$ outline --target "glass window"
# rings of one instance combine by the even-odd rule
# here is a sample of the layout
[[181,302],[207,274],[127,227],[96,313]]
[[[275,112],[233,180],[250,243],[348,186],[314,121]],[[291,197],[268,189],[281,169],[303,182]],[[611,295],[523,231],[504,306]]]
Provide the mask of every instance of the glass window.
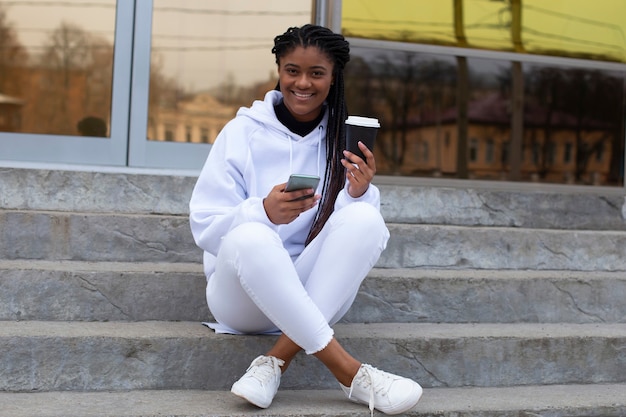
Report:
[[547,162],[552,165],[555,161],[556,153],[556,145],[554,142],[550,142],[547,146]]
[[472,162],[477,162],[478,160],[479,146],[479,140],[475,138],[471,138],[470,140],[469,151],[469,161]]
[[[274,37],[292,26],[300,26],[311,21],[311,0],[274,0],[270,2],[259,2],[255,0],[224,0],[208,2],[204,0],[154,0],[152,31],[152,42],[147,133],[149,140],[212,143],[223,126],[233,117],[240,106],[249,106],[253,100],[262,98],[266,91],[273,89],[277,82],[276,62],[271,52]],[[187,126],[178,130],[167,128],[168,125]]]
[[59,1],[51,0],[43,0],[35,2],[0,1],[0,131],[7,132],[81,136],[110,137],[113,60],[116,0],[92,0],[87,5],[84,1],[74,0]]
[[572,160],[572,150],[573,148],[571,143],[567,143],[565,144],[563,161],[565,164],[569,164]]
[[486,149],[485,154],[486,152],[485,160],[488,164],[492,164],[494,161],[494,151],[495,153],[494,147],[495,147],[493,139],[487,139],[486,144]]
[[532,148],[532,162],[535,166],[539,164],[541,160],[541,149],[540,145],[536,142],[535,142],[531,144]]

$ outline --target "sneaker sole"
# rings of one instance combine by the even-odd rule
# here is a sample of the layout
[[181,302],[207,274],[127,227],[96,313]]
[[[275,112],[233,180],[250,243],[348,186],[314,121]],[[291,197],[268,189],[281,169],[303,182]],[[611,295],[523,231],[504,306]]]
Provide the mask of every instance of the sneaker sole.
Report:
[[[389,415],[395,415],[403,413],[408,411],[414,408],[420,400],[423,393],[423,389],[418,385],[408,400],[403,403],[392,408],[380,408],[375,405],[375,409]],[[360,404],[365,405],[369,405],[369,403],[355,398],[347,398],[351,401]],[[349,391],[344,389],[344,392],[347,396]]]
[[248,392],[239,391],[234,385],[231,389],[231,393],[239,397],[260,408],[267,409],[271,404],[271,400],[269,403],[261,398],[257,398],[252,394]]
[[423,393],[423,389],[419,385],[411,395],[410,399],[403,403],[397,406],[392,409],[386,410],[379,409],[378,410],[390,415],[400,414],[408,411],[414,408],[420,400]]

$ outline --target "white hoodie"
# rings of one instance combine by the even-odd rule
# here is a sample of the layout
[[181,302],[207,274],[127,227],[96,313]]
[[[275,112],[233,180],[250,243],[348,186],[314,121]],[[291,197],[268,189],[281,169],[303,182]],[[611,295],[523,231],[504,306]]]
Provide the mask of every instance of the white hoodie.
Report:
[[[304,249],[304,244],[319,205],[303,213],[289,224],[275,225],[269,219],[264,209],[263,200],[275,185],[286,182],[291,173],[324,176],[326,164],[325,132],[327,123],[327,115],[311,133],[302,137],[288,130],[277,118],[273,106],[281,101],[283,95],[278,91],[269,91],[263,101],[255,101],[250,108],[241,108],[234,119],[227,124],[217,137],[194,188],[190,202],[190,220],[191,230],[196,243],[204,252],[204,269],[207,279],[213,274],[216,256],[220,248],[222,238],[232,229],[245,222],[259,222],[267,225],[278,233],[291,257],[295,259]],[[364,201],[380,209],[380,192],[372,183],[364,195],[356,199],[347,194],[347,186],[339,193],[335,205],[335,211],[354,201]],[[316,192],[321,193],[323,177]]]

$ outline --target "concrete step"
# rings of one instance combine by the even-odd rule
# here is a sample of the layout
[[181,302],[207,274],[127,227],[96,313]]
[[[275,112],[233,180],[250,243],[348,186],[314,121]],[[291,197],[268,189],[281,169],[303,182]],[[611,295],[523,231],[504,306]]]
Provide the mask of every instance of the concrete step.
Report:
[[[360,323],[396,322],[465,323],[479,322],[578,323],[626,323],[626,274],[618,272],[470,270],[383,269],[375,267],[364,282],[353,306],[344,318],[345,322]],[[0,260],[0,320],[27,320],[138,321],[147,320],[180,321],[206,321],[211,319],[205,300],[205,279],[200,263],[142,263]]]
[[0,320],[123,321],[161,320],[166,321],[205,321],[210,317],[205,296],[206,279],[200,263],[140,263],[15,260],[0,260]]
[[388,246],[376,266],[383,268],[430,268],[544,270],[610,271],[626,271],[626,231],[584,231],[490,227],[390,224],[391,237]]
[[[388,224],[392,237],[377,266],[387,268],[419,267],[424,268],[521,269],[603,271],[626,271],[626,231],[593,231],[536,229],[501,227],[479,227],[402,224]],[[186,216],[28,211],[0,210],[0,241],[5,242],[0,247],[0,259],[29,259],[131,262],[201,262],[201,252],[194,244]]]
[[[216,334],[198,323],[181,322],[51,322],[22,321],[0,323],[0,391],[14,392],[45,391],[86,391],[178,389],[226,390],[241,375],[254,357],[266,351],[276,336],[237,336]],[[388,324],[340,324],[335,327],[336,335],[346,349],[362,361],[388,371],[413,378],[426,387],[494,387],[526,385],[626,383],[626,324]],[[336,381],[315,358],[299,355],[283,378],[282,385],[284,389],[327,389],[336,387]]]
[[[185,390],[174,391],[168,390],[107,392],[0,393],[0,407],[3,417],[143,417],[164,416],[191,417],[236,417],[259,416],[310,417],[363,417],[369,415],[368,407],[348,401],[338,389],[328,390],[301,390],[293,391],[280,389],[269,409],[259,409],[224,391]],[[421,400],[415,408],[404,415],[415,417],[516,417],[527,416],[558,417],[623,417],[626,413],[626,384],[596,384],[585,385],[524,386],[499,388],[445,388],[425,389]],[[375,412],[375,416],[383,416],[381,412]]]
[[[625,190],[619,187],[601,187],[480,181],[376,176],[375,182],[381,190],[382,204],[381,210],[386,220],[393,223],[410,223],[538,228],[607,230],[626,230],[626,217]],[[50,168],[21,168],[16,166],[0,168],[0,207],[17,210],[128,213],[150,213],[184,215],[188,214],[188,203],[198,172],[190,171],[107,169],[102,167]]]
[[0,232],[0,259],[26,259],[137,262],[202,262],[202,252],[195,244],[191,235],[188,218],[184,216],[162,215],[111,214],[41,211],[6,211],[0,211],[0,224],[4,225]]
[[361,323],[394,322],[467,323],[626,323],[626,275],[622,272],[604,272],[525,270],[431,270],[416,268],[389,269],[375,268],[363,283],[354,305],[343,319],[348,322]]

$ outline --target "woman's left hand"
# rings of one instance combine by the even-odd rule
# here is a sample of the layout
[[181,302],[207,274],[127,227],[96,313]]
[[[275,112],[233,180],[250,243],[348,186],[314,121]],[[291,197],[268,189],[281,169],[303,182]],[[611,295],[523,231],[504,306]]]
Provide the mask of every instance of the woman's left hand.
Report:
[[348,188],[348,192],[352,198],[357,198],[363,195],[367,190],[376,172],[376,167],[375,158],[372,152],[368,149],[366,145],[359,141],[358,144],[359,148],[363,153],[366,158],[366,161],[351,152],[344,150],[345,159],[340,160],[346,169],[346,178],[349,183]]

